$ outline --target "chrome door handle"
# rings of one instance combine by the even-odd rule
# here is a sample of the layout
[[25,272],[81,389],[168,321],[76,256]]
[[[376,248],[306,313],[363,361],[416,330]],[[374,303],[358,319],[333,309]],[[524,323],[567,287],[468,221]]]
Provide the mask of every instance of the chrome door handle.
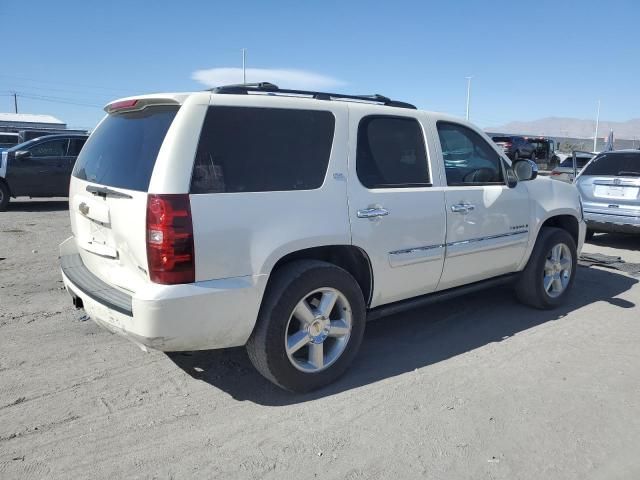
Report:
[[357,218],[373,218],[385,216],[389,215],[389,211],[384,208],[380,207],[375,207],[373,208],[361,209],[357,211]]
[[465,214],[470,212],[471,211],[475,210],[475,205],[470,204],[466,203],[461,203],[459,204],[455,204],[451,206],[451,211],[455,213],[461,213]]

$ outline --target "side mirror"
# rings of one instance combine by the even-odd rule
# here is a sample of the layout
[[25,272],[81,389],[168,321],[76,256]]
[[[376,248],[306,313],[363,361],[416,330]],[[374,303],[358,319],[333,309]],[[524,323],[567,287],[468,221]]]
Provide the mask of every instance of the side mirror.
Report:
[[525,160],[520,160],[514,163],[513,166],[514,171],[519,181],[527,181],[532,180],[536,178],[538,174],[538,168],[536,163],[528,159],[523,159]]
[[19,150],[15,152],[15,158],[18,159],[23,160],[28,158],[31,157],[31,152],[27,150]]

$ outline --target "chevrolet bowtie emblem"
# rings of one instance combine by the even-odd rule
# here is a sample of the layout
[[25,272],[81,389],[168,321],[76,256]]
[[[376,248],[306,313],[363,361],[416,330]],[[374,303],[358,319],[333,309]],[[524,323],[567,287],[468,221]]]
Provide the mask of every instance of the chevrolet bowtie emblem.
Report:
[[88,215],[89,211],[90,210],[88,205],[86,203],[82,202],[79,206],[79,211],[84,215]]

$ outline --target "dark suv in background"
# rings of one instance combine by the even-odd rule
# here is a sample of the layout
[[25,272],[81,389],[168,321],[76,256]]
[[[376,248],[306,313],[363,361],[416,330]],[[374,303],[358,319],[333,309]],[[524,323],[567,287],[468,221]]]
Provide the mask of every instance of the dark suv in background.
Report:
[[76,159],[89,135],[64,135],[60,134],[38,138],[17,145],[5,151],[0,154],[0,211],[6,210],[10,197],[24,196],[35,197],[45,197],[68,196],[71,173]]
[[505,154],[513,161],[524,158],[527,158],[535,161],[536,146],[528,142],[523,136],[493,136],[492,139],[498,146],[502,148]]

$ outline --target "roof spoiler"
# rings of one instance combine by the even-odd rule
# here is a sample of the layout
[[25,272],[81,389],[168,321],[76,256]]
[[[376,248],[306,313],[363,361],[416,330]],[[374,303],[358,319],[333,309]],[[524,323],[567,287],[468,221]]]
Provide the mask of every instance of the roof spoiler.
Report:
[[144,97],[146,98],[130,98],[116,101],[106,105],[104,108],[105,112],[109,114],[124,112],[140,111],[150,106],[167,106],[180,105],[180,102],[174,99],[170,98]]

